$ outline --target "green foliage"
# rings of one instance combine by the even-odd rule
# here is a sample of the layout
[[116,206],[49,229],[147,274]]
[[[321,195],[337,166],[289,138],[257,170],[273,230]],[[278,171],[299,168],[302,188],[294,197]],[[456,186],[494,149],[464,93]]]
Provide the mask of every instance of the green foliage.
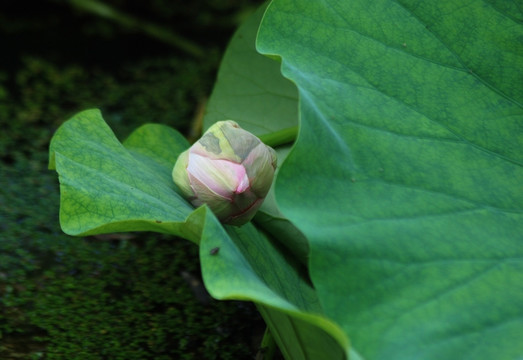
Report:
[[[280,235],[275,223],[267,222],[262,228],[250,223],[238,228],[221,225],[206,207],[194,210],[180,197],[170,179],[171,159],[187,145],[177,133],[165,127],[144,126],[131,135],[131,139],[120,145],[97,111],[82,112],[62,126],[51,143],[51,165],[59,172],[62,192],[61,217],[63,229],[76,235],[120,230],[154,230],[183,236],[199,244],[203,279],[212,297],[255,301],[285,357],[289,359],[439,359],[444,358],[515,359],[522,353],[518,336],[523,330],[521,307],[522,237],[522,139],[521,134],[523,83],[519,70],[522,66],[522,26],[512,20],[518,14],[474,2],[350,1],[329,6],[308,1],[275,0],[268,6],[257,36],[257,50],[281,60],[282,73],[296,85],[299,95],[300,136],[279,171],[276,183],[276,214],[306,237],[296,243],[308,245],[296,253],[289,251],[288,234]],[[250,27],[239,32],[224,63],[207,122],[221,116],[243,118],[260,136],[281,130],[280,123],[295,124],[294,87],[279,77],[278,68],[256,59],[250,46],[240,52],[242,41],[255,33]],[[284,86],[282,105],[272,108],[267,128],[264,112],[280,94],[272,90]],[[245,114],[231,112],[239,89],[251,89],[241,101]],[[240,76],[231,76],[242,58],[252,61],[254,69],[240,69]],[[271,75],[257,77],[256,67],[264,68]],[[310,250],[308,260],[299,255],[304,248]],[[163,134],[156,143],[150,139]]]
[[[128,230],[155,230],[168,233],[171,227],[177,228],[179,223],[184,221],[192,209],[174,189],[169,169],[179,153],[187,147],[188,143],[180,134],[169,128],[159,125],[144,126],[130,136],[129,149],[123,147],[105,123],[98,110],[89,110],[78,114],[73,121],[66,122],[56,133],[50,145],[50,168],[59,170],[62,195],[61,199],[60,216],[63,229],[66,233],[74,235],[87,235]],[[157,152],[146,145],[156,146]],[[169,233],[182,234],[175,229]]]
[[258,36],[258,50],[282,57],[282,73],[297,85],[300,95],[301,135],[279,174],[275,191],[282,210],[309,238],[311,249],[310,275],[325,313],[343,327],[355,349],[366,359],[447,358],[516,359],[522,350],[518,336],[523,330],[521,306],[523,292],[516,290],[522,280],[522,195],[521,188],[523,151],[522,112],[522,43],[523,27],[512,20],[510,15],[479,2],[431,1],[426,2],[362,1],[341,2],[331,7],[303,1],[275,0],[268,9]]
[[260,136],[296,126],[298,122],[297,95],[296,87],[289,81],[281,76],[279,69],[279,64],[255,51],[255,40],[260,22],[265,10],[265,6],[263,6],[241,26],[234,35],[223,57],[204,120],[204,128],[208,128],[217,121],[228,119],[234,120],[247,130]]
[[[296,338],[306,339],[310,349],[324,348],[325,342],[334,343],[333,336],[343,347],[328,347],[329,351],[339,357],[345,350],[347,341],[336,325],[324,318],[315,293],[308,279],[306,269],[297,261],[276,241],[250,224],[239,227],[228,226],[224,229],[213,214],[204,206],[195,210],[181,197],[171,178],[172,164],[177,155],[189,144],[174,130],[162,125],[147,124],[137,130],[121,145],[103,120],[98,110],[87,110],[77,115],[62,125],[53,138],[50,148],[50,166],[59,173],[61,195],[60,222],[64,231],[73,235],[88,235],[129,230],[138,231],[145,230],[162,232],[184,237],[200,245],[200,258],[203,278],[208,291],[217,299],[253,300],[262,308],[274,308],[269,323],[306,323],[301,326],[291,326],[287,330],[285,338],[292,334],[287,331],[294,329]],[[299,343],[289,342],[289,353],[304,353]],[[219,248],[218,254],[212,254],[211,249]]]

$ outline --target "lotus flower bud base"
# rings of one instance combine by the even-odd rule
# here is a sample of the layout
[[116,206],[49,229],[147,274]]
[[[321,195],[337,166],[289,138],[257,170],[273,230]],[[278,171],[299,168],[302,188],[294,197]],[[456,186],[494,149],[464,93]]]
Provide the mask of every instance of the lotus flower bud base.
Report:
[[173,170],[173,180],[187,199],[196,207],[206,203],[222,223],[241,225],[251,220],[262,203],[269,190],[273,180],[277,163],[277,159],[275,151],[261,142],[256,136],[244,130],[234,121],[228,120],[215,123],[197,142],[179,156]]

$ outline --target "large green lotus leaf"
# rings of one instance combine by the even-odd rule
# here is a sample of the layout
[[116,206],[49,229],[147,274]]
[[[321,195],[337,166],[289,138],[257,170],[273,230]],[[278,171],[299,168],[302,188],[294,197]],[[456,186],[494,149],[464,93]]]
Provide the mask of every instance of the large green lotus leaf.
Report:
[[204,128],[207,128],[217,121],[228,119],[234,120],[247,130],[259,136],[272,133],[296,126],[298,121],[298,107],[296,87],[289,80],[284,78],[279,71],[279,64],[258,53],[255,48],[255,40],[260,21],[264,13],[266,6],[262,6],[238,29],[231,40],[222,60],[215,85],[207,107],[204,119]]
[[279,173],[276,186],[276,198],[283,213],[303,231],[310,243],[310,275],[326,315],[338,322],[348,335],[354,348],[366,359],[518,359],[523,355],[523,259],[523,32],[521,7],[516,2],[461,0],[446,1],[362,0],[319,2],[300,0],[274,0],[267,10],[258,35],[258,50],[282,58],[282,72],[297,85],[300,96],[300,137]]
[[347,337],[337,325],[325,318],[314,289],[311,285],[306,268],[279,242],[259,230],[250,223],[239,228],[228,226],[224,228],[205,206],[195,210],[179,195],[170,175],[177,155],[189,145],[177,131],[163,125],[147,124],[135,130],[122,145],[104,121],[98,110],[88,110],[76,115],[61,126],[53,137],[50,148],[50,167],[58,172],[61,192],[60,223],[66,233],[74,235],[88,235],[112,232],[149,230],[181,236],[199,244],[202,272],[207,289],[217,299],[253,300],[260,309],[283,352],[291,359],[346,359],[349,350]]

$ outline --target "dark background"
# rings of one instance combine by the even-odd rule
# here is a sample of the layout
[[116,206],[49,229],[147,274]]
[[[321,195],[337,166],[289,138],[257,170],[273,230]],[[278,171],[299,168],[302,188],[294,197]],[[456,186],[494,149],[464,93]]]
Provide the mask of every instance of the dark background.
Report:
[[[154,233],[115,234],[85,238],[68,237],[60,230],[58,218],[59,194],[57,174],[47,169],[49,140],[58,126],[78,111],[93,107],[101,109],[105,119],[122,141],[138,125],[149,122],[163,123],[188,134],[198,128],[199,113],[211,91],[222,54],[235,29],[262,1],[249,0],[143,1],[105,0],[99,3],[88,0],[44,0],[22,1],[0,1],[0,251],[0,359],[126,359],[254,359],[265,327],[252,304],[241,302],[216,302],[207,295],[201,282],[197,247],[188,241]],[[177,36],[185,41],[181,46]]]

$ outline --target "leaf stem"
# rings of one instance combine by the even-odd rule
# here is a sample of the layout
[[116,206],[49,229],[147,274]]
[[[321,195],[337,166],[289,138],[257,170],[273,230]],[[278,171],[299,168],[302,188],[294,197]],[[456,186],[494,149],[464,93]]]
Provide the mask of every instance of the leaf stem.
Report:
[[274,132],[266,134],[259,136],[260,140],[267,145],[273,147],[284,145],[292,142],[296,139],[298,132],[298,126],[292,126],[294,127],[287,128]]
[[204,52],[201,47],[180,35],[154,24],[140,20],[122,12],[104,3],[94,0],[70,0],[70,4],[75,7],[84,11],[89,12],[98,16],[104,17],[114,21],[125,27],[134,28],[138,29],[159,40],[175,47],[195,57],[200,58],[204,56]]
[[275,354],[276,350],[276,344],[274,338],[271,333],[269,327],[270,326],[267,326],[260,346],[260,350],[256,356],[256,360],[262,359],[265,360],[270,360],[274,359]]

